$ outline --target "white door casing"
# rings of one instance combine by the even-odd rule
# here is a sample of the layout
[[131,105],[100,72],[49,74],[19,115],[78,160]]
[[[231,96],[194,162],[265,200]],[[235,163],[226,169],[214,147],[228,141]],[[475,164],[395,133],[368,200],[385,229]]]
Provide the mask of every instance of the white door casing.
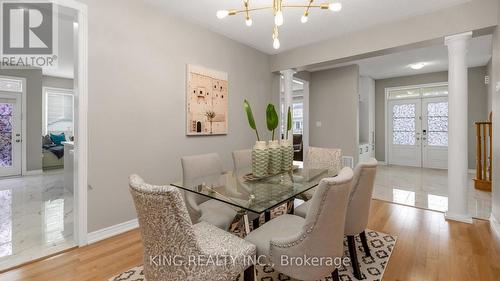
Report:
[[13,176],[20,176],[22,172],[22,102],[20,94],[0,91],[0,173],[0,177]]

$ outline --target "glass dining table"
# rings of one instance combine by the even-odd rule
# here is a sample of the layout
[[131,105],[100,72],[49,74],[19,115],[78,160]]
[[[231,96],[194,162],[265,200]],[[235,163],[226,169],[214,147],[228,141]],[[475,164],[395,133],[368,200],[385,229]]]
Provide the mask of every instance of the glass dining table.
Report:
[[264,213],[266,222],[270,219],[270,210],[289,202],[293,202],[295,198],[300,196],[305,192],[316,187],[323,178],[336,176],[338,172],[325,169],[310,169],[305,167],[301,168],[296,168],[291,171],[259,179],[255,179],[248,175],[239,175],[233,172],[228,172],[218,175],[214,175],[206,177],[197,180],[192,183],[185,183],[181,181],[170,184],[187,192],[193,193],[226,203],[238,209],[245,219],[245,228],[247,232],[249,231],[248,224],[248,212],[259,215]]

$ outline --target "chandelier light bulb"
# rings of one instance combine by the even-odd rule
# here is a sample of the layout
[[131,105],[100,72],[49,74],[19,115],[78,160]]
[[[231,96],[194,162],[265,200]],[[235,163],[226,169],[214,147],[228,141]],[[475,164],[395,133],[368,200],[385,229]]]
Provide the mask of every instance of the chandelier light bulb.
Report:
[[218,19],[222,19],[228,16],[229,15],[229,11],[227,10],[219,10],[216,15]]
[[273,48],[275,49],[279,49],[280,47],[280,42],[278,38],[275,38],[273,41]]
[[342,3],[338,2],[333,2],[335,3],[330,3],[329,6],[328,6],[330,10],[334,12],[338,12],[342,10]]
[[274,19],[275,21],[275,25],[278,26],[282,26],[284,22],[283,14],[282,11],[277,11]]
[[248,17],[245,22],[246,24],[246,26],[251,27],[253,23],[253,20],[252,19]]
[[302,15],[301,20],[302,23],[307,23],[308,21],[308,16],[306,15]]

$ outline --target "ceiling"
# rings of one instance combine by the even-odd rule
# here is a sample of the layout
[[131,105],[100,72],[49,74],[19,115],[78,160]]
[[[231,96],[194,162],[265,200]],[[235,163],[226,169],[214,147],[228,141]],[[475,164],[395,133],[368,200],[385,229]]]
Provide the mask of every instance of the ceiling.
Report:
[[[396,53],[339,64],[324,67],[315,69],[309,69],[309,71],[315,71],[343,66],[347,65],[358,64],[360,69],[360,75],[367,76],[377,79],[381,79],[411,75],[444,71],[448,71],[448,52],[446,46],[443,44]],[[473,38],[470,43],[469,50],[467,54],[468,67],[485,66],[491,58],[492,54],[492,35],[486,35],[479,37]],[[410,64],[420,63],[421,62],[425,63],[425,67],[419,70],[415,70],[409,67]]]
[[[303,12],[302,8],[291,8],[284,11],[284,24],[280,30],[281,49],[273,50],[272,43],[273,16],[270,10],[260,11],[252,14],[253,27],[246,27],[243,15],[231,16],[221,20],[217,19],[216,12],[223,9],[239,9],[243,7],[243,0],[184,0],[180,1],[152,0],[144,0],[148,3],[159,6],[180,17],[196,23],[211,30],[259,50],[268,54],[274,54],[312,43],[324,40],[357,30],[363,29],[375,25],[390,22],[430,12],[466,2],[471,0],[375,0],[340,0],[344,6],[341,12],[335,13],[328,10],[312,10],[307,24],[301,24],[300,19]],[[250,0],[250,6],[270,5],[273,0]],[[307,4],[308,0],[283,0],[288,4]],[[332,2],[332,0],[317,1],[314,3]]]

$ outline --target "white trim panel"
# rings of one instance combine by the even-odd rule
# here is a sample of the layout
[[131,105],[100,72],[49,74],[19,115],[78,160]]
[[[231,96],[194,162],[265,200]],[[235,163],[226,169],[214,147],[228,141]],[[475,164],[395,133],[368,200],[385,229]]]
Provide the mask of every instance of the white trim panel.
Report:
[[124,233],[137,228],[139,227],[138,220],[134,219],[132,220],[115,225],[108,227],[89,233],[88,232],[87,238],[88,244],[92,244],[105,239]]
[[490,225],[493,230],[494,233],[499,237],[500,237],[500,222],[496,220],[495,215],[494,217],[493,212],[490,216]]

